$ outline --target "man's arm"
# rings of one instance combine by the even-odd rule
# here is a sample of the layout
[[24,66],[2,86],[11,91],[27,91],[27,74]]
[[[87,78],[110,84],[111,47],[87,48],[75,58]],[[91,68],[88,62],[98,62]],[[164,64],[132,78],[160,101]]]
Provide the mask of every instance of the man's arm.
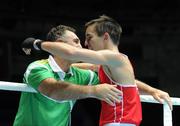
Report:
[[94,64],[99,64],[103,65],[112,66],[114,67],[119,66],[125,58],[121,53],[117,52],[113,52],[109,50],[107,50],[95,51],[83,48],[78,48],[65,43],[55,42],[46,42],[46,41],[41,44],[41,47],[43,50],[53,54],[57,56],[62,57],[69,60],[80,61],[81,61]]
[[125,59],[127,59],[121,53],[117,52],[118,53],[108,50],[94,51],[92,50],[80,48],[75,47],[70,45],[66,43],[60,42],[55,42],[43,41],[32,38],[27,38],[22,44],[22,48],[38,50],[38,49],[43,50],[57,56],[61,57],[65,59],[76,61],[81,61],[94,64],[99,64],[104,65],[111,66],[115,67],[121,65],[122,61]]
[[53,99],[58,100],[68,100],[77,99],[92,98],[96,98],[104,101],[111,105],[115,104],[114,103],[114,101],[119,103],[120,101],[119,96],[121,95],[121,91],[116,88],[116,86],[111,85],[107,84],[92,86],[86,86],[71,84],[67,82],[61,81],[56,81],[56,80],[52,78],[48,78],[48,79],[43,80],[39,86],[38,89],[41,93]]
[[163,103],[163,100],[167,102],[171,110],[172,110],[172,102],[168,93],[158,89],[154,88],[143,82],[138,80],[136,80],[136,83],[138,88],[140,92],[140,94],[145,94],[152,95],[158,102]]

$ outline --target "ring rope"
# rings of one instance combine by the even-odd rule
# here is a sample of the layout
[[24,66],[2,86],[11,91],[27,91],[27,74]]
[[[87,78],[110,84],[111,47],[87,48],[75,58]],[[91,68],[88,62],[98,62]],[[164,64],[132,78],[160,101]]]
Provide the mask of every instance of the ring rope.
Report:
[[[37,91],[28,85],[23,83],[10,82],[4,81],[0,81],[0,90],[18,91],[26,92],[37,93]],[[169,107],[167,103],[165,101],[163,104],[163,113],[164,119],[163,117],[164,126],[172,126],[172,112]],[[153,98],[152,96],[148,95],[140,95],[141,102],[151,103],[155,103],[162,104],[160,103]],[[172,104],[176,106],[180,106],[180,98],[175,97],[171,97],[172,103]]]

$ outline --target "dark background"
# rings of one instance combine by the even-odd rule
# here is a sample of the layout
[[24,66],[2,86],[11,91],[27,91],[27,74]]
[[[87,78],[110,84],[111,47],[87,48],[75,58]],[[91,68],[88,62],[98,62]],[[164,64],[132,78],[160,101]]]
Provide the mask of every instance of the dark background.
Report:
[[[120,51],[128,55],[134,66],[136,77],[152,86],[168,92],[173,97],[180,97],[179,75],[180,69],[179,65],[180,63],[180,48],[179,44],[180,36],[180,1],[176,0],[167,1],[165,0],[139,0],[135,1],[131,0],[116,0],[112,1],[100,0],[93,0],[89,1],[83,0],[71,0],[67,1],[57,0],[46,1],[30,0],[1,0],[0,3],[0,81],[22,82],[23,74],[28,64],[33,60],[42,58],[44,54],[37,54],[30,57],[25,56],[21,50],[20,46],[22,41],[27,37],[31,36],[36,38],[45,39],[45,35],[51,27],[59,24],[63,24],[71,26],[75,28],[83,44],[84,40],[84,24],[91,19],[96,18],[103,14],[110,16],[117,20],[121,25],[123,29],[123,32],[119,48]],[[73,115],[72,126],[98,126],[98,122],[100,105],[98,101],[93,99],[85,99],[87,100],[82,100],[77,103],[73,111]],[[13,122],[18,106],[20,92],[0,91],[0,126],[11,126]],[[158,104],[151,104],[143,103],[143,119],[142,126],[163,126],[162,105]],[[180,120],[178,120],[180,113],[180,107],[174,107],[173,116],[174,126],[180,126]]]

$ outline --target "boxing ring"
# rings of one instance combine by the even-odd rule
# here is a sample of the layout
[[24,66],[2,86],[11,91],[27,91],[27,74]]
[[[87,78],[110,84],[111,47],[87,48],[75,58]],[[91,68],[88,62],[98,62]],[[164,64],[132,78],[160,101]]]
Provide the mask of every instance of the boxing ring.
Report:
[[[18,91],[27,92],[33,93],[37,93],[37,91],[31,87],[23,83],[10,82],[4,81],[0,81],[0,90]],[[165,101],[163,104],[163,122],[164,126],[172,126],[172,112],[169,107],[167,103]],[[140,98],[141,98],[141,102],[152,103],[154,103],[161,104],[155,100],[152,96],[148,95],[141,95]],[[180,106],[180,98],[172,97],[171,98],[173,105],[174,106]]]

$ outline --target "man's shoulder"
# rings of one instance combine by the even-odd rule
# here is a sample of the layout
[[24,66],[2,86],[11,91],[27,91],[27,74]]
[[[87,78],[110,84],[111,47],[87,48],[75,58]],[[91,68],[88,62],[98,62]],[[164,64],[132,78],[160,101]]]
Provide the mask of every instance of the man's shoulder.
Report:
[[34,69],[37,68],[35,69],[40,68],[44,68],[49,69],[49,64],[47,59],[40,59],[42,60],[37,60],[32,62],[28,65],[27,69]]

